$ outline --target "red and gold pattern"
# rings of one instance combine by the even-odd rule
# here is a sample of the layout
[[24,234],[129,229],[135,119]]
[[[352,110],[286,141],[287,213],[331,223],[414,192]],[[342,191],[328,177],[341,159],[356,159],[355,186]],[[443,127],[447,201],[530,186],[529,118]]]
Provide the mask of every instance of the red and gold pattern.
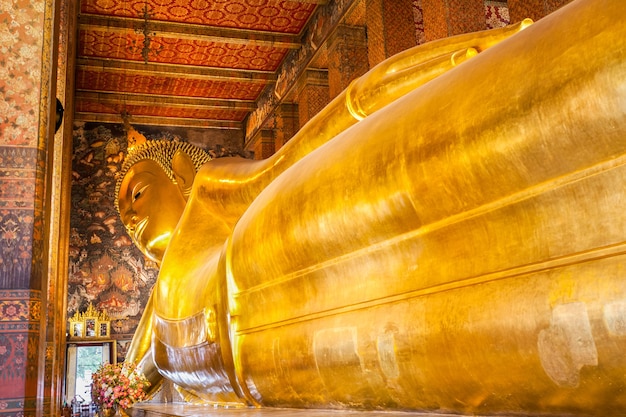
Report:
[[[234,100],[256,101],[274,77],[255,76],[253,72],[275,75],[291,48],[299,42],[296,35],[300,35],[318,7],[317,1],[247,0],[86,0],[80,2],[80,13],[85,18],[79,21],[76,89],[90,92],[125,93],[125,97],[140,94],[175,97],[199,97],[223,100],[226,107]],[[187,103],[171,106],[171,99],[166,103],[129,107],[120,98],[120,104],[130,114],[154,119],[156,124],[170,124],[169,118],[182,118],[199,127],[206,127],[215,122],[242,122],[248,115],[240,111],[225,111],[210,109],[197,109]],[[108,103],[96,108],[92,100],[78,98],[76,103],[83,121],[98,120],[98,114],[118,113]],[[167,65],[171,72],[149,73],[152,68],[140,69],[136,66],[143,62],[158,65]],[[194,75],[206,68],[227,70],[210,77],[201,77]],[[173,67],[194,67],[192,72]],[[106,64],[101,65],[95,60],[103,60]],[[134,71],[127,70],[134,65]],[[116,68],[117,63],[125,63]]]
[[254,100],[266,85],[258,83],[230,82],[226,80],[219,80],[203,78],[183,78],[171,76],[86,70],[78,69],[76,77],[76,88],[79,89],[100,91],[127,92],[143,94],[164,95],[176,95],[192,97],[215,98],[242,100]]
[[4,3],[0,10],[0,53],[2,57],[0,61],[0,125],[0,135],[4,145],[27,146],[36,146],[38,133],[39,88],[39,81],[41,65],[42,40],[38,37],[42,22],[42,17],[28,0],[18,0],[12,2]]
[[20,399],[26,394],[26,399],[30,395],[34,397],[37,387],[37,374],[34,366],[28,367],[28,363],[36,363],[38,352],[38,346],[41,315],[41,292],[32,290],[0,290],[0,393],[0,404],[4,404],[0,409],[0,415],[9,415],[13,412],[16,416],[25,405]]
[[236,0],[219,0],[215,1],[201,0],[132,0],[128,1],[110,0],[88,0],[81,3],[81,12],[122,17],[142,17],[146,5],[151,18],[155,20],[234,28],[295,34],[299,33],[315,8],[315,3],[275,0],[258,0],[254,1]]
[[46,37],[44,16],[45,2],[39,1],[15,0],[4,3],[0,10],[0,129],[0,245],[0,416],[26,416],[35,415],[37,398],[41,308],[41,291],[37,289],[24,289],[35,286],[33,268],[37,263],[42,240],[35,232],[39,210],[35,202],[38,177],[37,168],[43,160],[38,145],[45,142],[40,136],[40,103],[44,102],[42,91],[43,80],[50,75],[42,65]]
[[179,118],[202,119],[237,121],[243,121],[247,113],[244,111],[224,110],[218,109],[194,108],[187,107],[181,108],[165,106],[151,105],[141,105],[123,104],[109,105],[93,101],[82,100],[76,104],[76,111],[86,113],[120,114],[124,111],[136,116],[150,116]]
[[505,26],[512,22],[510,20],[508,8],[506,2],[486,1],[485,4],[485,9],[487,28],[491,29]]
[[31,293],[28,291],[2,291],[6,299],[4,297],[0,298],[0,323],[32,321],[38,322],[41,317],[41,302],[38,297],[34,299],[29,297],[25,298],[19,297],[20,293],[27,294]]
[[[154,52],[150,56],[150,62],[169,64],[174,64],[265,71],[275,71],[285,55],[286,49],[266,46],[213,42],[190,39],[182,39],[160,36],[156,36],[151,39],[151,48]],[[100,30],[81,30],[79,34],[79,52],[82,56],[137,61],[143,62],[141,51],[143,44],[143,36],[134,32],[125,33],[111,32]]]

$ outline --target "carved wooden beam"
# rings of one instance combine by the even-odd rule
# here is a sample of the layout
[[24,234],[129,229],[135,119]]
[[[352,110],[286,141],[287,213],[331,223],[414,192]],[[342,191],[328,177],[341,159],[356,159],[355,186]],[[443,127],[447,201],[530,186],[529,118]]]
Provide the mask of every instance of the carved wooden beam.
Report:
[[[333,0],[317,9],[303,32],[300,47],[288,53],[277,73],[277,82],[267,87],[257,101],[257,109],[249,115],[245,123],[245,136],[244,149],[257,132],[289,93],[302,73],[304,72],[324,43],[336,27],[349,12],[360,1],[356,0]],[[277,85],[287,87],[276,90]]]

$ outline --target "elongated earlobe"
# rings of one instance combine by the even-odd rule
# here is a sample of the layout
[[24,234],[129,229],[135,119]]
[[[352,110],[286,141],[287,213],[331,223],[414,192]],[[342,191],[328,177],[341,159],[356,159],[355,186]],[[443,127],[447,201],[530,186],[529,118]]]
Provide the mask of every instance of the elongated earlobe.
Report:
[[188,200],[196,173],[193,161],[188,154],[178,149],[173,157],[172,162],[172,169],[179,188],[184,198]]

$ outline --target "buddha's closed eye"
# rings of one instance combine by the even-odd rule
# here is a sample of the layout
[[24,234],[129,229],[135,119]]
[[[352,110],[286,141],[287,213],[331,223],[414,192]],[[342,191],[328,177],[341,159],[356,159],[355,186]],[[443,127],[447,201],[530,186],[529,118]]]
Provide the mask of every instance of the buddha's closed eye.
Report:
[[137,200],[142,196],[145,191],[149,186],[150,185],[138,185],[133,191],[133,202]]

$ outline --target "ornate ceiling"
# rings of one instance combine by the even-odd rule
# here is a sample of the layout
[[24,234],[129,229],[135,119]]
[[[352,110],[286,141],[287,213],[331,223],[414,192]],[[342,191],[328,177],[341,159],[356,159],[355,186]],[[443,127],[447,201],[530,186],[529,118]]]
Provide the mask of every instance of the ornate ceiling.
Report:
[[129,114],[133,123],[157,125],[231,128],[240,129],[248,114],[257,107],[256,102],[267,86],[275,84],[279,68],[290,50],[300,48],[302,32],[316,10],[326,4],[325,0],[286,1],[282,0],[81,0],[78,22],[78,42],[76,76],[75,120],[120,123],[124,114]]

